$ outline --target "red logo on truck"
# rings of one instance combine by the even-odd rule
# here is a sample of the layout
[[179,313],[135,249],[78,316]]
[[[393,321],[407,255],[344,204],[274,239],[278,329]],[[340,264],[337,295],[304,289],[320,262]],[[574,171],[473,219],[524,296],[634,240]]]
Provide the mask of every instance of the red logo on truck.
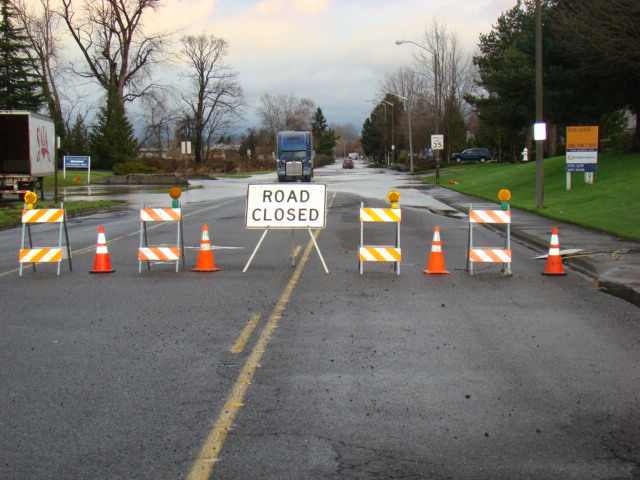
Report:
[[42,126],[37,128],[37,132],[38,152],[37,156],[36,161],[42,160],[47,162],[51,162],[51,155],[49,150],[48,143],[47,131],[46,127]]

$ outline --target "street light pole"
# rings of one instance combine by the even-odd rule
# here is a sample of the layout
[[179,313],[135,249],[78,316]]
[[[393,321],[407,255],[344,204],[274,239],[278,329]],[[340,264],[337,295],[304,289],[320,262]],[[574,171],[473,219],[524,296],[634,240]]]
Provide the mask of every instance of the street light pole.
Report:
[[[541,4],[540,0],[536,0],[535,9],[536,38],[535,43],[535,106],[536,123],[540,124],[544,122],[543,117],[543,89],[542,66],[542,25]],[[544,141],[536,139],[536,208],[544,208],[544,159],[543,155]]]
[[[440,77],[439,72],[440,68],[439,61],[439,55],[437,51],[433,51],[426,47],[413,41],[407,40],[398,40],[394,43],[398,45],[409,43],[414,45],[426,51],[432,55],[434,64],[434,89],[435,111],[435,134],[440,135],[440,112],[441,108],[440,101],[441,103],[440,86]],[[440,183],[439,167],[440,165],[440,150],[435,150],[434,154],[436,159],[436,184]]]
[[409,139],[410,161],[410,173],[414,173],[413,156],[412,138],[411,119],[411,106],[409,101],[406,97],[390,92],[389,93],[401,99],[406,101],[407,108],[408,112],[408,121]]
[[386,100],[382,100],[382,102],[391,106],[392,120],[391,139],[392,153],[392,157],[393,163],[396,163],[395,154],[395,146],[394,125],[394,103],[390,102]]

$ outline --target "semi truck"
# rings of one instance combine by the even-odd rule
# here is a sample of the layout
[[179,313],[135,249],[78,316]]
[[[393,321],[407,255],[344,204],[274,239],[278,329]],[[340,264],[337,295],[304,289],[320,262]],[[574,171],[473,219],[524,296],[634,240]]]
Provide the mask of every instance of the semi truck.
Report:
[[14,110],[0,110],[0,199],[3,194],[10,193],[23,195],[30,191],[35,192],[39,185],[41,193],[41,198],[44,197],[44,177],[55,174],[55,132],[54,123],[51,118],[30,111]]
[[313,166],[313,158],[314,154],[313,150],[312,135],[310,131],[282,131],[277,133],[277,174],[279,182],[310,182],[314,175]]

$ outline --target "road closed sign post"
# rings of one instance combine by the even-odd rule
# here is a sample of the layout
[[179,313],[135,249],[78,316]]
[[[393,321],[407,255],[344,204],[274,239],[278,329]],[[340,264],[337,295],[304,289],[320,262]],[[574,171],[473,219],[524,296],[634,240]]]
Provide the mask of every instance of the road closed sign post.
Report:
[[323,229],[326,225],[326,184],[301,184],[295,183],[287,184],[279,183],[277,184],[249,184],[247,193],[245,217],[245,226],[249,229],[264,229],[263,234],[243,271],[245,273],[270,229],[290,229],[292,244],[291,264],[295,266],[295,229],[303,229],[308,231],[314,244],[326,272],[329,273],[313,233],[311,229]]

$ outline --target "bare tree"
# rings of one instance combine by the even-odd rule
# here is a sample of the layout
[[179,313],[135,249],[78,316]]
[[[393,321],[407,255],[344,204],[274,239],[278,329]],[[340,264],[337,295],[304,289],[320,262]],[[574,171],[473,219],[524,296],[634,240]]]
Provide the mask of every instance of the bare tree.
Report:
[[212,140],[227,133],[234,121],[241,117],[245,104],[243,92],[238,80],[238,74],[228,66],[224,64],[224,58],[228,53],[228,41],[211,35],[202,34],[198,36],[187,36],[182,39],[183,46],[182,55],[189,62],[190,70],[184,74],[189,81],[190,91],[182,98],[188,104],[189,115],[194,121],[195,162],[200,165],[212,150]]
[[[556,2],[560,5],[558,20],[566,41],[563,45],[574,53],[588,57],[594,68],[602,68],[602,63],[612,66],[630,69],[636,72],[640,72],[640,4],[635,0],[563,0]],[[594,52],[601,56],[601,62],[593,62]]]
[[394,119],[400,131],[408,131],[410,125],[414,150],[423,149],[428,145],[427,130],[434,131],[432,122],[429,127],[429,119],[423,108],[418,108],[431,100],[432,97],[423,78],[413,67],[400,67],[395,73],[386,75],[384,81],[381,82],[378,94],[380,102],[390,93],[396,96],[403,97],[407,100],[396,98],[394,102],[404,102],[406,108],[398,111],[402,117]]
[[434,19],[430,27],[426,28],[423,36],[421,49],[415,52],[416,66],[424,77],[426,83],[432,92],[435,106],[435,121],[437,133],[445,133],[448,140],[444,143],[447,150],[446,158],[449,158],[450,148],[457,143],[464,141],[465,130],[464,121],[469,112],[468,107],[463,101],[464,96],[472,89],[471,72],[471,58],[463,51],[458,36],[447,31],[446,27]]
[[149,86],[144,80],[150,66],[159,61],[166,34],[147,35],[143,31],[143,17],[146,12],[158,8],[160,4],[160,0],[95,0],[84,2],[76,9],[72,0],[61,0],[62,6],[60,13],[86,62],[87,69],[75,73],[87,78],[94,79],[103,87],[107,94],[124,105],[125,101],[131,100],[142,95],[148,90]]
[[274,97],[266,94],[261,97],[262,106],[258,107],[257,112],[263,127],[274,135],[276,132],[284,130],[311,130],[311,120],[315,106],[314,102],[305,98],[300,99],[294,93],[287,95],[279,95]]
[[171,147],[172,134],[179,115],[176,107],[172,105],[172,100],[165,91],[159,90],[151,94],[146,96],[142,99],[143,107],[143,112],[141,122],[144,127],[142,131],[141,145],[156,150],[159,156],[163,157],[163,151]]
[[57,82],[58,76],[62,68],[61,64],[60,49],[57,35],[59,27],[58,18],[53,11],[48,0],[40,0],[41,11],[37,13],[27,5],[26,0],[15,0],[17,16],[28,39],[31,51],[35,55],[37,72],[42,79],[42,88],[48,107],[49,114],[55,121],[57,134],[64,138],[64,125],[60,94]]

